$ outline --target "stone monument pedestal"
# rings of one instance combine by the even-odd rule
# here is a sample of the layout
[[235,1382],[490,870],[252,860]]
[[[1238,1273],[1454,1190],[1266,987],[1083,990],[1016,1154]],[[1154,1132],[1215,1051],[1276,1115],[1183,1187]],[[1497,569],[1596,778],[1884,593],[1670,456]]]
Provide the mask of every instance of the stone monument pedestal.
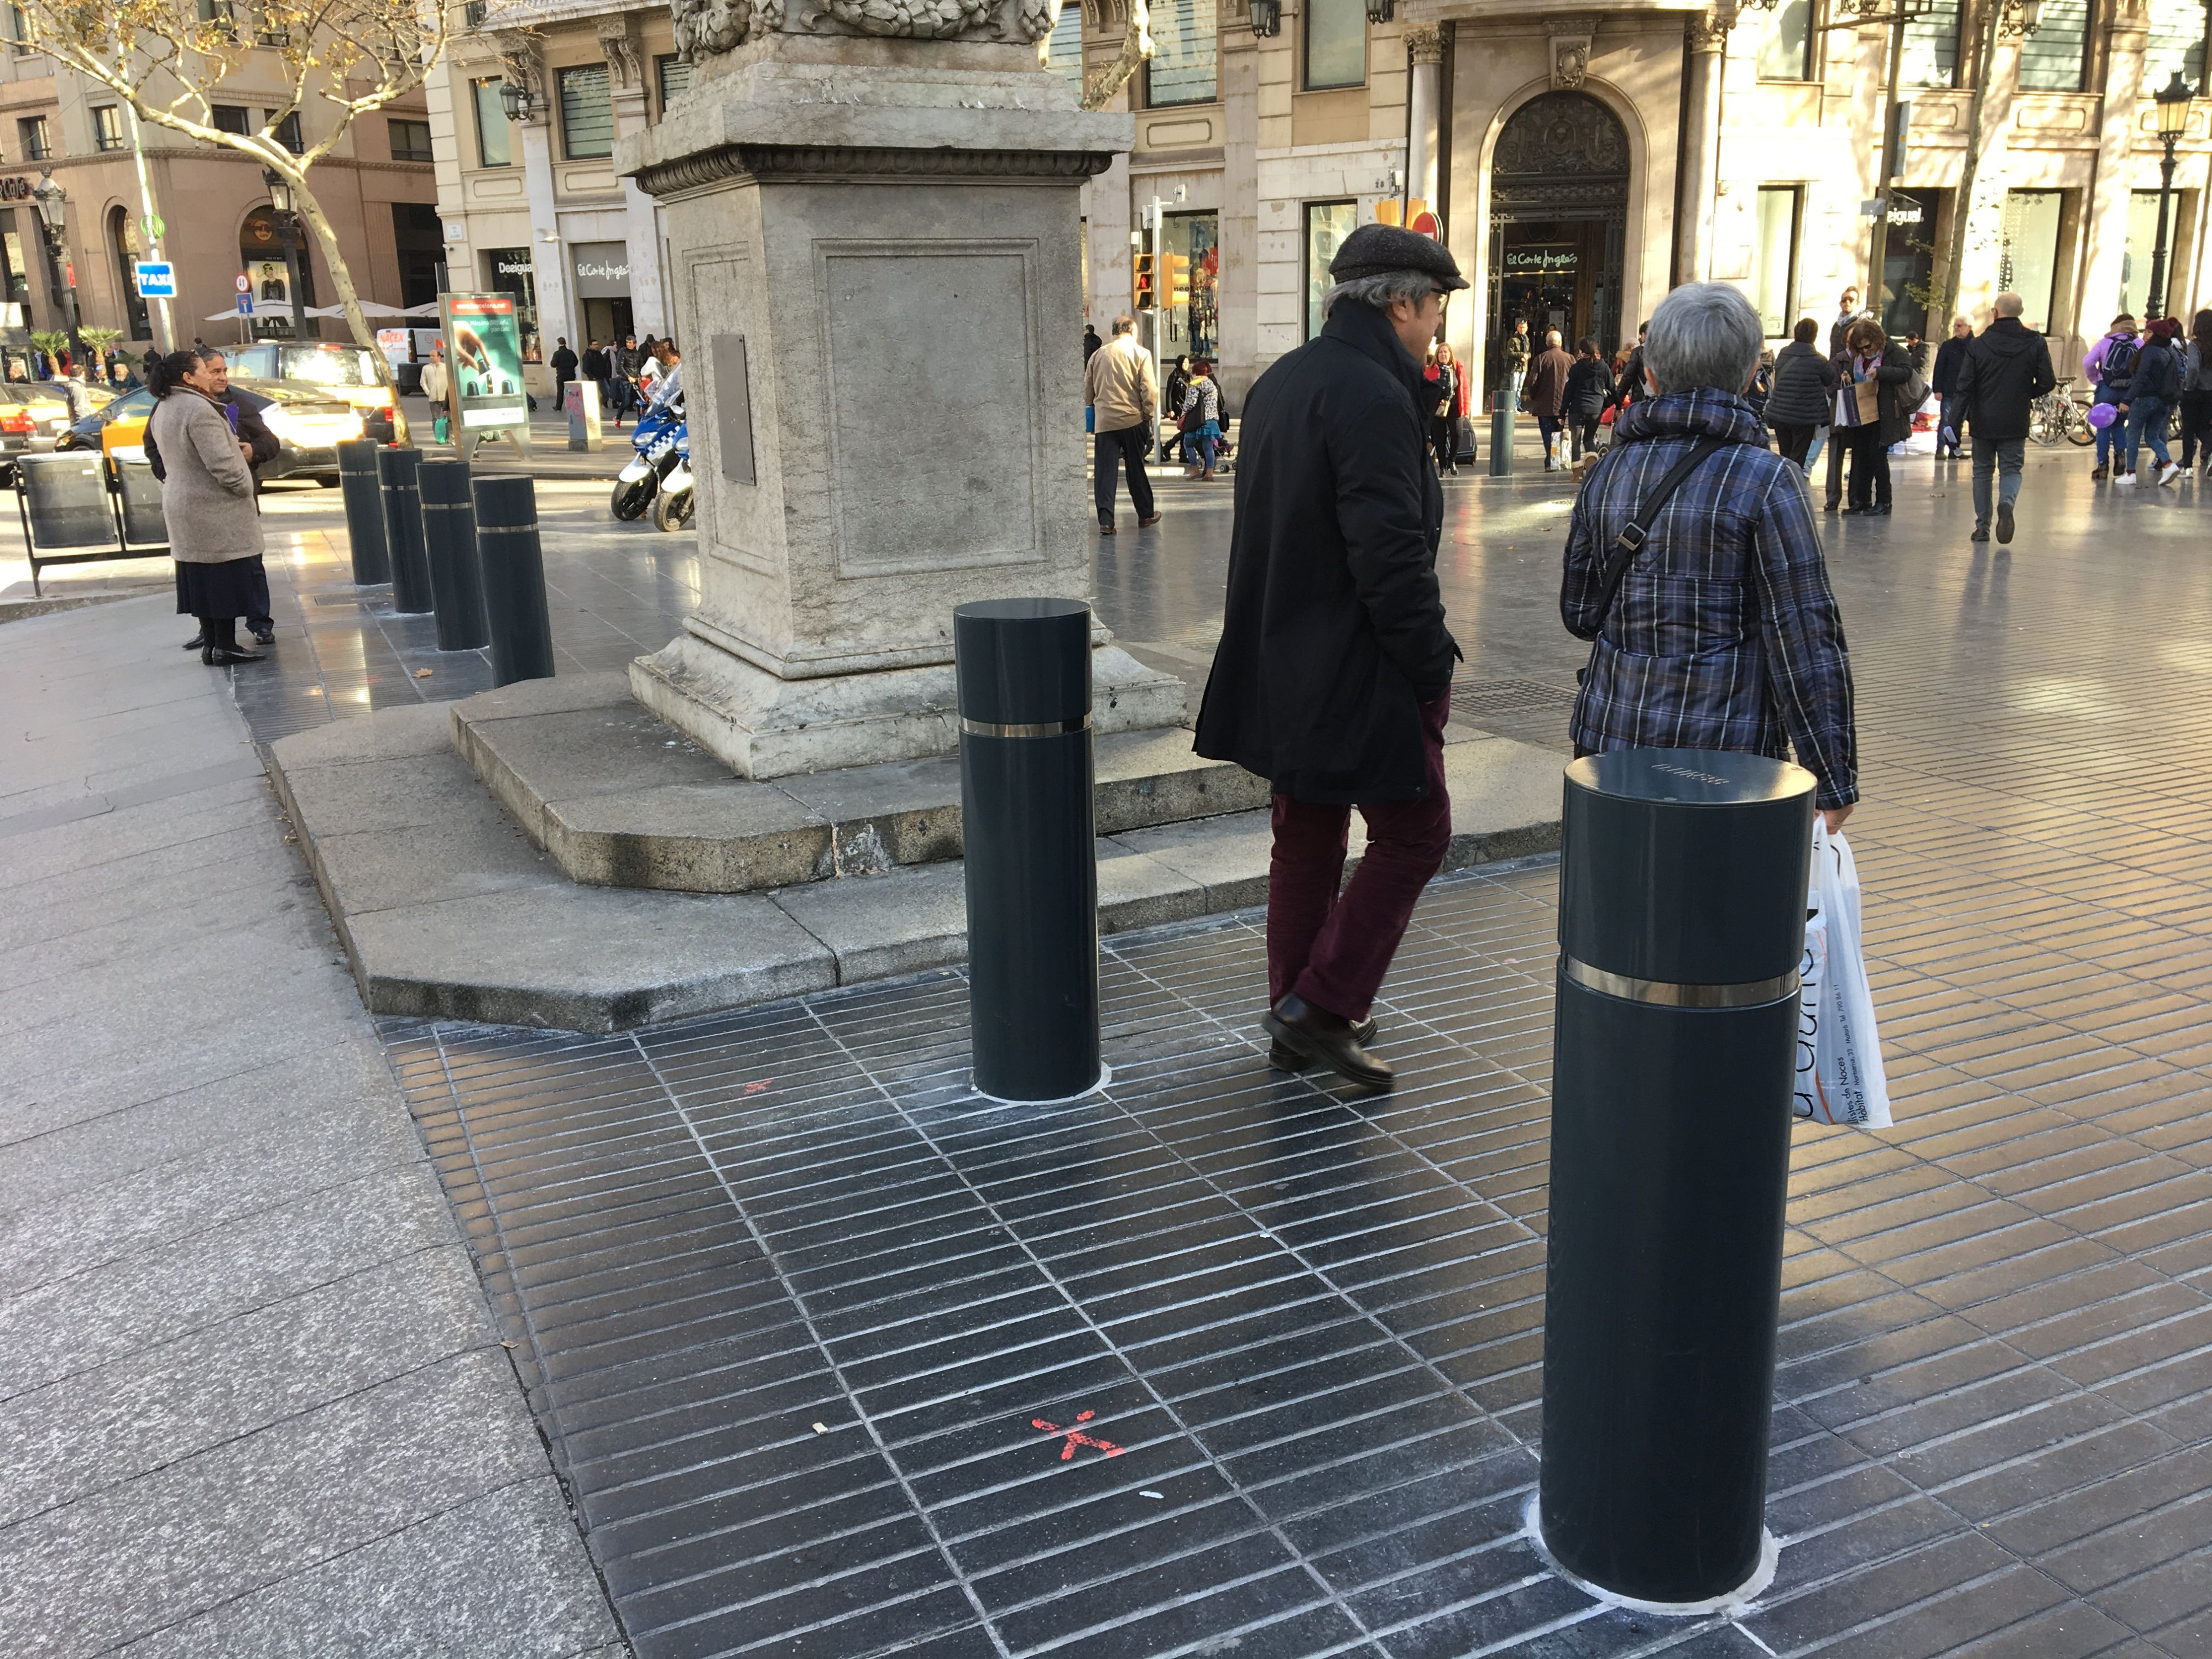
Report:
[[[1086,112],[1018,37],[1040,23],[1006,0],[1004,18],[948,11],[953,38],[889,39],[888,0],[835,0],[836,15],[743,12],[734,49],[701,56],[693,88],[657,126],[623,141],[620,166],[663,204],[697,494],[702,600],[673,642],[631,665],[633,696],[748,778],[946,754],[957,745],[951,665],[952,610],[967,601],[1013,595],[1091,599],[1093,534],[1083,473],[1079,186],[1133,140],[1129,115]],[[1147,670],[1094,629],[1095,726],[1102,732],[1176,725],[1184,713],[1181,681]],[[679,8],[679,41],[728,21],[690,0]]]

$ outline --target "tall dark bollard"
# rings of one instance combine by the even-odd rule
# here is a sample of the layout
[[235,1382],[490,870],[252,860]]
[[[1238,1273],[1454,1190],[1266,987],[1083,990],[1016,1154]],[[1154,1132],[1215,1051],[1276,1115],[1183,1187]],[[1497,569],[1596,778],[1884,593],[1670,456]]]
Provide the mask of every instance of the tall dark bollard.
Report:
[[448,651],[480,648],[490,643],[478,563],[470,464],[460,460],[426,459],[421,463],[418,474],[426,554],[435,610],[437,648]]
[[1512,471],[1514,441],[1514,395],[1510,387],[1493,392],[1492,398],[1491,453],[1489,471],[1492,476],[1509,476]]
[[379,585],[392,580],[377,463],[380,445],[366,439],[339,443],[337,447],[343,507],[347,522],[354,581],[358,586]]
[[377,464],[395,611],[405,614],[428,612],[434,607],[424,544],[418,477],[421,453],[413,448],[382,447],[378,451]]
[[503,685],[526,679],[556,676],[532,480],[526,477],[478,477],[472,483],[478,557],[495,684]]
[[1086,1092],[1101,1079],[1090,609],[1078,600],[1037,599],[982,601],[954,610],[957,691],[959,714],[974,1084],[980,1092],[1002,1099],[1046,1102]]
[[1796,766],[1752,756],[1698,750],[1630,750],[1575,761],[1565,772],[1543,1379],[1540,1516],[1544,1543],[1571,1572],[1617,1595],[1660,1603],[1708,1601],[1741,1588],[1759,1566],[1815,780]]

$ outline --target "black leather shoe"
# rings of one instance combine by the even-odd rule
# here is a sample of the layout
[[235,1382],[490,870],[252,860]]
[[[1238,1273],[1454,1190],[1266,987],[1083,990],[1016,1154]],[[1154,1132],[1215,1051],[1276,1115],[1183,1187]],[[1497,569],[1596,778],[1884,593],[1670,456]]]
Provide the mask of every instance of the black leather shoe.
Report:
[[[1304,1071],[1311,1062],[1310,1058],[1299,1054],[1279,1039],[1271,1041],[1267,1061],[1271,1069],[1296,1073]],[[1378,1031],[1378,1021],[1370,1018],[1352,1024],[1350,1029],[1352,1037],[1364,1048],[1374,1042]]]
[[187,651],[201,650],[207,646],[208,641],[204,629],[184,644],[182,648]]
[[1261,1018],[1264,1029],[1291,1052],[1322,1065],[1351,1081],[1376,1091],[1388,1091],[1395,1083],[1395,1073],[1388,1063],[1367,1054],[1357,1039],[1350,1021],[1308,1004],[1294,994],[1285,995]]
[[257,653],[242,651],[232,647],[210,646],[203,648],[202,662],[208,665],[225,666],[263,660],[262,657]]
[[273,645],[275,637],[272,623],[255,627],[251,630],[254,638],[258,643],[264,645]]
[[1996,524],[1996,540],[2001,544],[2008,544],[2012,541],[2014,531],[2014,506],[2008,502],[1999,502]]
[[1824,512],[1827,514],[1838,514],[1842,510],[1840,502],[1837,500],[1832,498],[1826,501],[1824,507]]
[[1983,524],[1977,524],[1971,533],[1970,540],[1976,543],[1984,543],[1990,540],[1990,532],[1988,526]]

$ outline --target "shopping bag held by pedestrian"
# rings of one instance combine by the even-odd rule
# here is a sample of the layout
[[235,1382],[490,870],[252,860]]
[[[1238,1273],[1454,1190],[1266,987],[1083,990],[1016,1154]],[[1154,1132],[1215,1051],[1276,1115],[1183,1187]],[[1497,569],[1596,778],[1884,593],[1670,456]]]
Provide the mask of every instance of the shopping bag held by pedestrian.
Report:
[[1832,832],[1816,817],[1805,955],[1801,964],[1801,1025],[1795,1100],[1796,1115],[1820,1122],[1871,1128],[1892,1127],[1893,1121],[1876,1023],[1862,949],[1860,889],[1851,850],[1841,832]]

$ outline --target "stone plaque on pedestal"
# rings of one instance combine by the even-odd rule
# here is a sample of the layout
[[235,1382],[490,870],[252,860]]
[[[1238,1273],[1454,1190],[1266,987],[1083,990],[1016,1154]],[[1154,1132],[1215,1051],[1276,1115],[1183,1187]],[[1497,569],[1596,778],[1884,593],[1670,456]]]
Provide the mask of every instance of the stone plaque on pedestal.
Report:
[[[630,671],[635,696],[746,776],[763,777],[951,752],[957,740],[951,666],[952,610],[972,600],[1018,596],[1093,599],[1093,533],[1083,474],[1079,186],[1132,143],[1130,116],[1080,112],[1069,87],[1039,67],[1036,46],[1053,21],[1030,0],[832,0],[829,13],[678,0],[678,40],[699,62],[692,89],[660,125],[623,141],[619,165],[663,205],[698,497],[702,599],[681,635]],[[1173,725],[1182,717],[1182,682],[1140,666],[1099,629],[1093,652],[1100,732]]]

